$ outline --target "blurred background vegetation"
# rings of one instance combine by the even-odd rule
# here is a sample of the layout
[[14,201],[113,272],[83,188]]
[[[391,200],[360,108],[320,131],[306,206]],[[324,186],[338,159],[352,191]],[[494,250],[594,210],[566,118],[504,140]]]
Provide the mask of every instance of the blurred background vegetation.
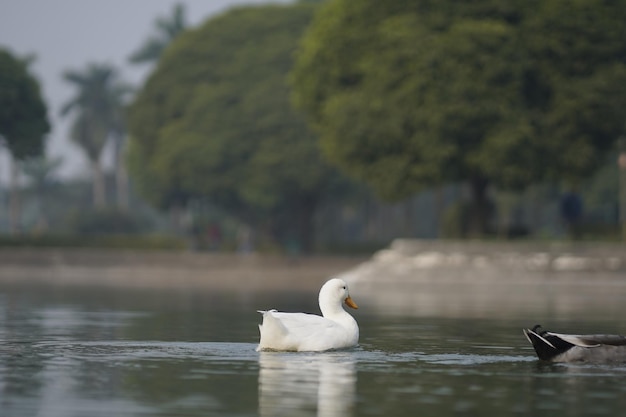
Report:
[[[49,125],[38,82],[28,70],[31,59],[0,50],[0,143],[12,156],[11,182],[0,189],[0,245],[144,247],[226,251],[257,250],[288,253],[370,251],[397,237],[438,238],[623,239],[626,221],[626,0],[517,0],[431,1],[326,0],[234,8],[195,27],[187,27],[184,5],[175,6],[170,16],[156,18],[153,34],[129,58],[129,65],[148,65],[153,69],[143,86],[125,84],[121,70],[101,61],[59,74],[74,93],[60,113],[72,121],[71,138],[86,154],[93,174],[89,180],[58,181],[55,172],[64,160],[49,160],[42,150]],[[113,147],[113,169],[104,170],[101,156],[105,147]]]

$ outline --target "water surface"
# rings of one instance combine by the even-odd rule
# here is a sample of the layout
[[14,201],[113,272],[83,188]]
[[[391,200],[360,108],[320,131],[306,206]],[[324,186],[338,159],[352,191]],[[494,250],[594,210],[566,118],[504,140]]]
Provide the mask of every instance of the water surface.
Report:
[[[260,316],[254,310],[275,307],[283,310],[317,312],[316,295],[279,293],[255,294],[135,290],[58,287],[38,288],[13,286],[0,288],[0,416],[344,416],[410,416],[421,415],[452,416],[553,415],[564,413],[571,416],[620,414],[626,405],[626,366],[574,364],[548,365],[538,362],[520,330],[540,317],[551,318],[549,311],[528,311],[529,318],[516,315],[425,316],[409,312],[369,310],[366,302],[355,314],[361,329],[361,344],[355,349],[323,353],[299,353],[255,352]],[[622,331],[613,316],[603,317],[601,303],[594,310],[566,317],[560,314],[545,324],[563,331]],[[357,287],[351,293],[359,303]]]

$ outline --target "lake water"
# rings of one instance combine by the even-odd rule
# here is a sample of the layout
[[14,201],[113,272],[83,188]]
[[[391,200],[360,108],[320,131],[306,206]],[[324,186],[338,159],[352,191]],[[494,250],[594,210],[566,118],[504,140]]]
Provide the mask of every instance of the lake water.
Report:
[[626,311],[626,291],[621,287],[612,293],[621,311],[613,306],[609,318],[602,315],[602,301],[595,309],[551,318],[550,311],[529,310],[527,314],[462,314],[436,316],[369,308],[371,296],[359,298],[358,288],[353,288],[352,295],[361,308],[354,313],[362,330],[360,344],[356,349],[324,353],[295,353],[255,352],[260,316],[254,310],[275,307],[282,310],[317,312],[316,294],[264,293],[217,293],[189,290],[142,290],[28,286],[0,286],[0,416],[60,416],[416,416],[499,416],[512,415],[555,416],[621,415],[626,407],[626,366],[571,364],[548,365],[538,362],[520,330],[544,316],[543,325],[561,331],[621,332]]

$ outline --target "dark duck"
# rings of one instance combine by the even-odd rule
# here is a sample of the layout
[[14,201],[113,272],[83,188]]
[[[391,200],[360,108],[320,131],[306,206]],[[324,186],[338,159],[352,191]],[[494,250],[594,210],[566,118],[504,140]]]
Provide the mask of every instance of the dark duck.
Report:
[[540,325],[536,325],[531,329],[525,329],[523,330],[526,337],[532,345],[539,359],[551,362],[592,362],[596,363],[611,362],[626,362],[626,337],[621,335],[614,335],[594,334],[586,335],[564,334],[550,332],[542,329]]

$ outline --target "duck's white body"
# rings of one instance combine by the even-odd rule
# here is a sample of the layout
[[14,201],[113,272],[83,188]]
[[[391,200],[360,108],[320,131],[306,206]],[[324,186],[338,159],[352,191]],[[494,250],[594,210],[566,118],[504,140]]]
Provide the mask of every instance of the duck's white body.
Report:
[[345,301],[347,305],[353,308],[358,308],[351,298],[346,283],[340,279],[332,279],[324,284],[319,295],[319,303],[322,316],[303,313],[286,313],[273,310],[259,312],[263,314],[263,322],[259,325],[260,335],[260,341],[257,350],[296,351],[321,351],[353,347],[357,345],[359,336],[359,328],[354,318],[343,309],[342,303]]
[[552,362],[626,362],[626,337],[619,335],[582,335],[562,334],[550,332],[542,330],[540,326],[536,325],[533,329],[524,329],[524,333],[533,346],[537,354],[540,359]]

